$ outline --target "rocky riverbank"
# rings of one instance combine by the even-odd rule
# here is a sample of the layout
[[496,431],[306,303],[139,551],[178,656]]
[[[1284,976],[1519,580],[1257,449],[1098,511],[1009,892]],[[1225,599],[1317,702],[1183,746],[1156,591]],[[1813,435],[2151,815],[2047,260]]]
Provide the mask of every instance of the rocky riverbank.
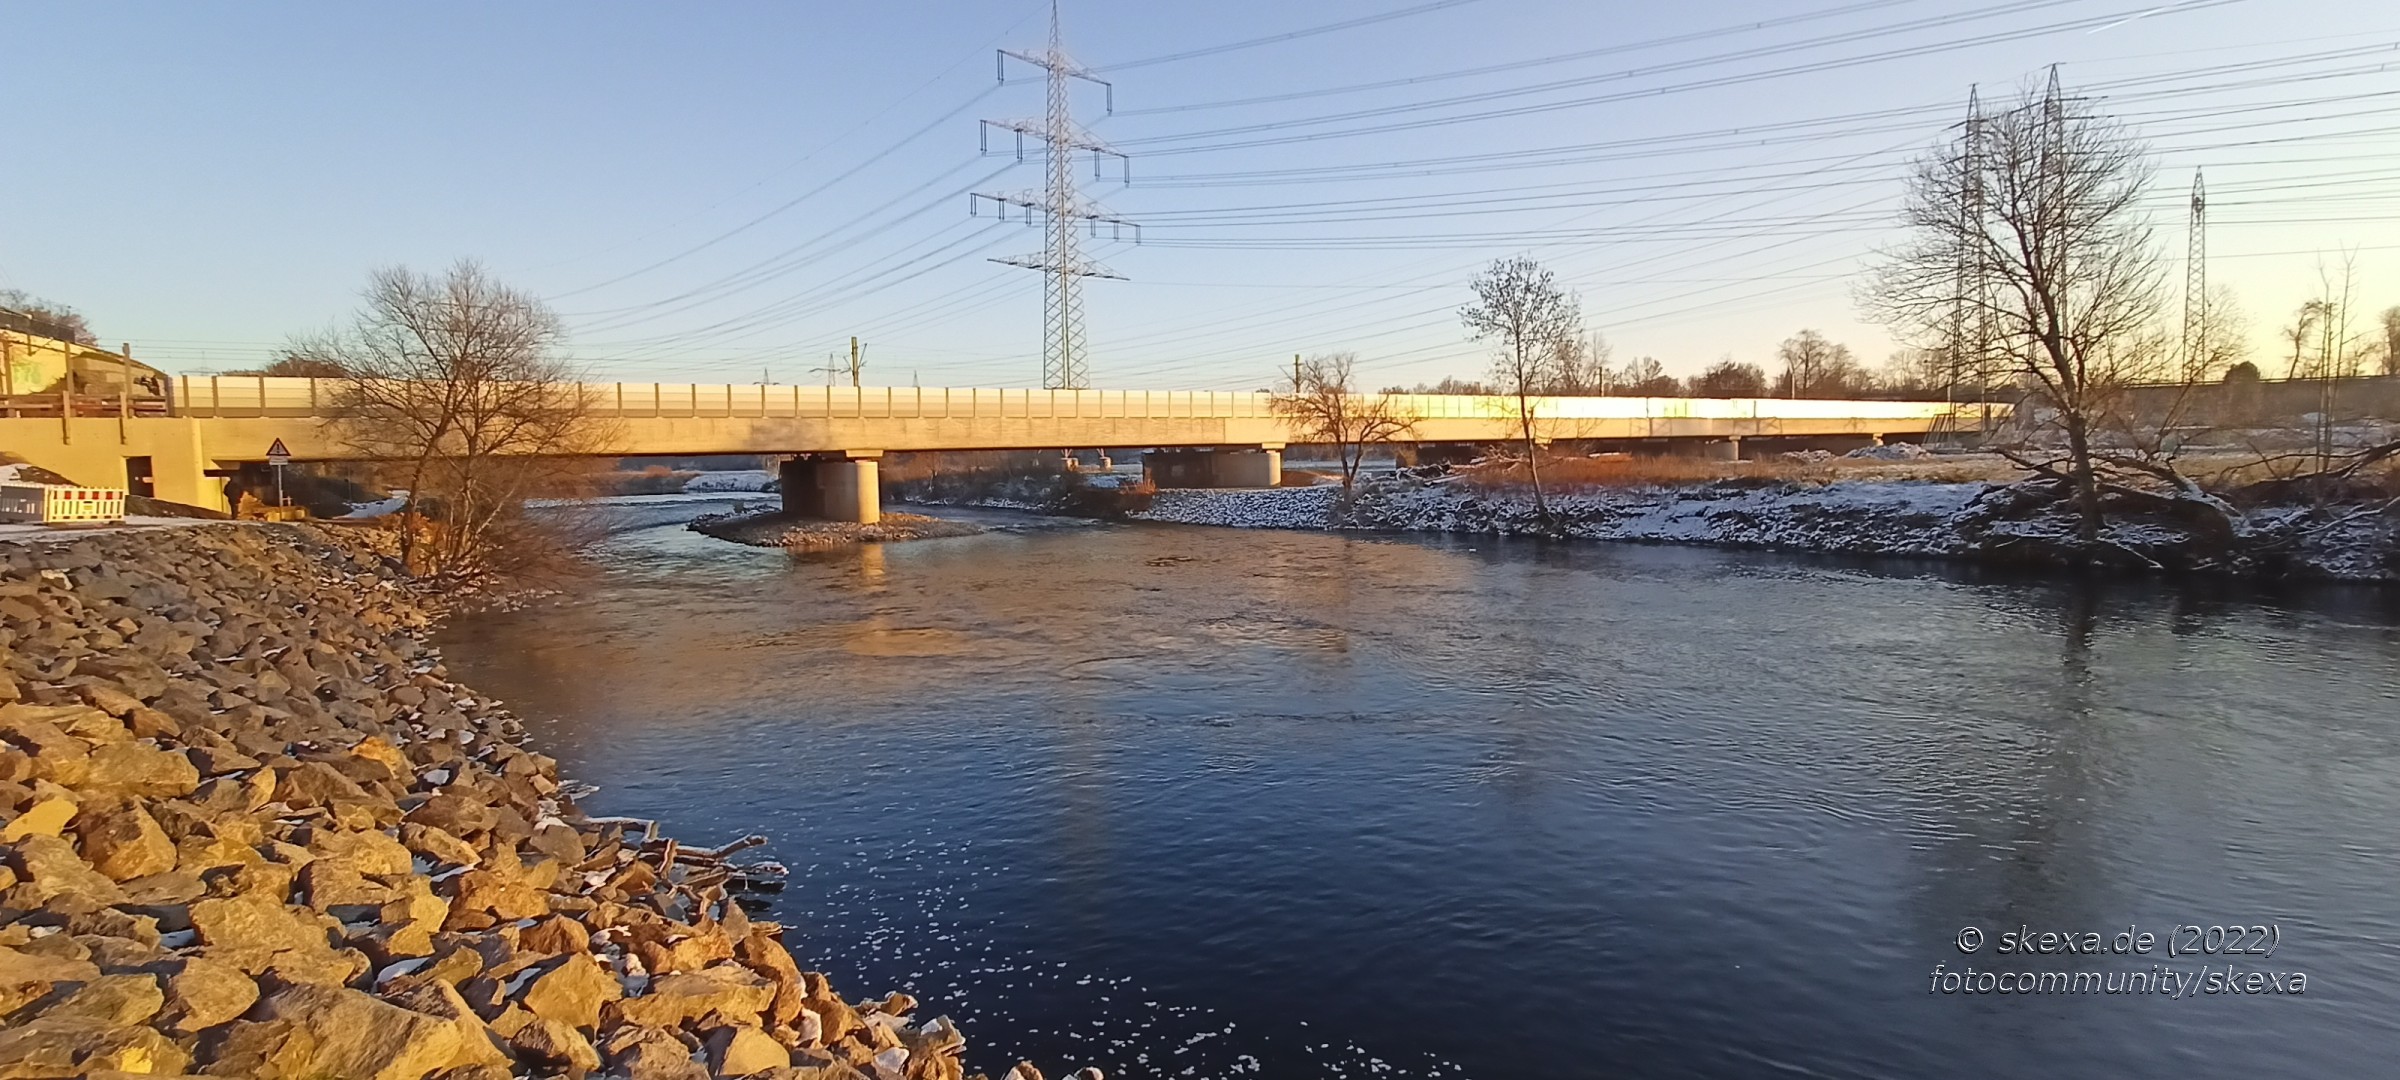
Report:
[[801,1080],[953,1080],[962,1076],[963,1039],[947,1019],[915,1020],[906,994],[852,1004],[787,952],[778,924],[749,917],[739,891],[770,884],[780,868],[735,859],[754,838],[711,849],[682,845],[650,823],[592,816],[503,707],[452,681],[422,637],[432,615],[357,532],[317,526],[207,526],[0,545],[0,1077],[163,1075],[472,1080],[596,1074],[652,1080],[744,1075]]
[[915,514],[885,513],[880,521],[870,524],[832,522],[775,511],[702,516],[688,523],[686,528],[715,538],[752,546],[807,550],[822,550],[873,542],[897,542],[973,535],[986,531],[975,525]]
[[[2029,508],[2017,502],[2016,488],[2001,484],[1847,480],[1816,483],[1774,480],[1594,489],[1552,495],[1548,524],[1521,491],[1487,489],[1452,478],[1427,482],[1404,478],[1365,483],[1347,503],[1337,488],[1159,491],[1139,520],[1232,527],[1562,536],[1581,539],[2049,565],[2065,562],[2075,523],[2062,507]],[[2237,560],[2222,555],[2191,528],[2153,516],[2127,515],[2111,522],[2102,539],[2115,566],[2290,579],[2389,583],[2400,580],[2400,517],[2392,507],[2363,504],[2354,508],[2267,507],[2247,512],[2242,523],[2257,541]]]

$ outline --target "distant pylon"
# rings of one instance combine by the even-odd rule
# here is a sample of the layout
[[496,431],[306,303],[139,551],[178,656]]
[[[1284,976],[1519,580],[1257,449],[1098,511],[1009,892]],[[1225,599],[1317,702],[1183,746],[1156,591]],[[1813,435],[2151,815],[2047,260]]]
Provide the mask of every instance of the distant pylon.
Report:
[[2209,316],[2207,305],[2205,192],[2202,171],[2196,168],[2190,200],[2186,287],[2184,301],[2183,343],[2187,376],[2196,376],[2208,358],[2207,344]]
[[1045,272],[1043,386],[1054,389],[1083,389],[1088,386],[1080,280],[1085,277],[1122,278],[1081,255],[1075,230],[1080,222],[1097,235],[1098,224],[1109,223],[1115,236],[1136,225],[1103,210],[1077,193],[1072,168],[1074,152],[1091,152],[1097,177],[1102,157],[1113,157],[1124,163],[1125,157],[1080,128],[1072,118],[1068,91],[1070,78],[1083,80],[1105,88],[1113,113],[1113,87],[1069,59],[1063,49],[1058,2],[1052,1],[1048,51],[1038,56],[1000,49],[998,63],[1003,82],[1009,57],[1046,70],[1047,110],[1043,120],[983,121],[984,151],[989,153],[988,134],[994,126],[1016,134],[1020,159],[1028,136],[1044,143],[1047,168],[1045,187],[1041,192],[970,195],[970,213],[985,199],[993,203],[1004,221],[1011,206],[1023,210],[1030,225],[1038,212],[1047,230],[1042,254],[993,259],[1006,264]]
[[1945,396],[1972,371],[1980,378],[1985,350],[1980,331],[1989,321],[1984,308],[1984,227],[1980,146],[1981,132],[1979,88],[1971,86],[1967,116],[1960,139],[1956,284],[1948,344],[1950,354],[1945,373]]

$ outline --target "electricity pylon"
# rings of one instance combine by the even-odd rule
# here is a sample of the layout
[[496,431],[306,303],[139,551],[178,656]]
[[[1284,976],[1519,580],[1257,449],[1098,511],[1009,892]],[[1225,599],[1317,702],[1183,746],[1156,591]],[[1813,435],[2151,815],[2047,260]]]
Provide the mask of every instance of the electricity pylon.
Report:
[[2196,168],[2190,201],[2186,286],[2183,319],[2183,340],[2186,375],[2196,376],[2208,359],[2207,340],[2210,317],[2207,307],[2205,195],[2202,172]]
[[1030,225],[1039,217],[1045,228],[1045,249],[1039,254],[993,259],[1003,264],[1042,271],[1045,275],[1043,387],[1053,389],[1083,389],[1088,387],[1080,280],[1087,277],[1123,279],[1079,253],[1077,231],[1079,225],[1097,236],[1099,225],[1109,224],[1113,238],[1138,225],[1109,213],[1077,192],[1072,164],[1076,151],[1091,153],[1097,178],[1103,158],[1115,157],[1130,175],[1125,156],[1082,129],[1073,119],[1069,99],[1069,80],[1082,80],[1105,88],[1113,113],[1113,87],[1067,57],[1063,49],[1057,0],[1052,1],[1048,51],[1038,56],[1001,49],[996,62],[1003,82],[1010,57],[1046,71],[1047,111],[1042,120],[982,121],[983,150],[989,153],[989,131],[995,127],[1016,134],[1018,158],[1023,159],[1027,137],[1044,143],[1047,170],[1043,191],[1000,194],[980,193],[970,195],[970,214],[985,200],[992,202],[1003,221],[1012,206],[1021,210]]
[[1945,377],[1945,401],[1970,372],[1977,381],[1979,402],[1985,377],[1989,320],[1984,304],[1988,299],[1985,266],[1985,223],[1982,193],[1982,124],[1979,88],[1971,86],[1967,115],[1960,140],[1956,278],[1949,331],[1949,355]]

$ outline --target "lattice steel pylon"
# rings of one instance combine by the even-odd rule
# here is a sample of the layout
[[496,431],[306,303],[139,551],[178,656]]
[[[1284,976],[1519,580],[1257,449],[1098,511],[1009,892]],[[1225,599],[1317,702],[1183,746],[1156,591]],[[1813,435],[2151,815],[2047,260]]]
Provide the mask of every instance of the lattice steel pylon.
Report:
[[1967,115],[1959,142],[1956,272],[1945,377],[1945,398],[1970,376],[1976,381],[1980,401],[1988,350],[1988,326],[1985,221],[1983,209],[1980,141],[1982,137],[1979,87],[1971,87]]
[[1092,153],[1096,178],[1102,159],[1112,157],[1124,163],[1126,158],[1074,123],[1069,96],[1069,80],[1082,80],[1104,88],[1113,113],[1113,86],[1067,58],[1063,48],[1058,1],[1052,0],[1048,51],[1038,56],[1000,49],[997,62],[1002,82],[1011,57],[1046,71],[1047,111],[1042,120],[982,121],[983,150],[990,153],[989,134],[993,127],[1015,133],[1020,160],[1028,137],[1044,143],[1047,169],[1043,191],[1003,194],[977,193],[970,196],[971,215],[984,200],[993,203],[1004,221],[1011,206],[1022,210],[1029,225],[1038,219],[1045,227],[1045,248],[1040,254],[993,259],[1003,264],[1042,271],[1045,275],[1043,386],[1050,389],[1084,389],[1088,387],[1080,280],[1087,277],[1123,279],[1080,253],[1076,229],[1083,226],[1096,236],[1101,225],[1108,225],[1115,237],[1138,225],[1109,213],[1077,192],[1072,164],[1076,151]]
[[2202,171],[2196,167],[2190,202],[2187,268],[2183,318],[2183,343],[2186,375],[2196,376],[2209,357],[2207,340],[2210,320],[2207,306],[2205,194]]

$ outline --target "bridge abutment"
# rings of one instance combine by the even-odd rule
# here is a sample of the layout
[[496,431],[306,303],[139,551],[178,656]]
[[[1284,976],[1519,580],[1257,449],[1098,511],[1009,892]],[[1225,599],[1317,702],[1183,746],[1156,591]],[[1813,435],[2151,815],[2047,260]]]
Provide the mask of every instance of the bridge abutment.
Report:
[[835,455],[807,455],[786,460],[778,466],[779,485],[785,513],[834,521],[872,524],[880,521],[879,451],[850,451]]
[[217,465],[203,444],[200,422],[189,418],[0,417],[0,447],[23,455],[28,462],[90,487],[120,487],[170,502],[227,512],[224,477],[209,475]]

